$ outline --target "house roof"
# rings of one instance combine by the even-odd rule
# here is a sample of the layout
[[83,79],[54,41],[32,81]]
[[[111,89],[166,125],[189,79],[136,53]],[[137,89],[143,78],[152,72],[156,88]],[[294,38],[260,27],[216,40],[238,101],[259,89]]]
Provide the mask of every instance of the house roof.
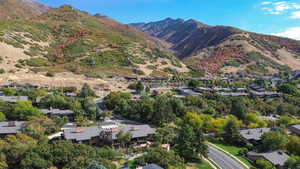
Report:
[[3,86],[9,86],[24,87],[38,87],[38,84],[37,84],[33,82],[25,82],[21,81],[19,82],[9,82],[4,84]]
[[53,109],[39,109],[46,114],[59,115],[70,115],[75,113],[71,110],[67,110]]
[[13,103],[19,101],[28,101],[28,96],[0,96],[0,100],[2,100],[6,102],[10,102]]
[[248,140],[260,140],[262,135],[267,132],[271,131],[271,128],[256,128],[254,129],[248,129],[240,130],[240,133],[242,137]]
[[[102,131],[107,131],[107,129],[103,128],[100,126],[94,126],[92,127],[79,127],[66,130],[64,130],[64,135],[65,139],[70,140],[82,141],[83,140],[90,140],[91,138],[99,136]],[[125,125],[122,125],[117,128],[113,129],[115,130],[111,130],[112,132],[112,139],[117,139],[117,135],[121,130],[125,132],[129,132],[132,133],[132,138],[146,137],[151,134],[154,134],[156,130],[156,129],[148,125],[142,124],[129,124]]]
[[292,125],[291,127],[295,128],[296,129],[300,130],[300,124],[296,125]]
[[142,169],[165,169],[156,164],[152,163],[153,164],[149,164],[147,165],[142,167]]
[[99,136],[99,135],[102,130],[101,128],[97,126],[92,126],[94,127],[80,127],[64,130],[64,136],[66,140],[74,140],[79,141],[90,140],[91,138]]
[[274,152],[262,153],[249,152],[248,155],[256,156],[260,156],[271,162],[272,164],[276,166],[276,165],[283,166],[288,159],[290,157],[287,154],[281,151],[272,151]]
[[0,122],[0,134],[15,134],[19,132],[20,132],[23,127],[25,123],[24,121],[7,121],[5,122]]

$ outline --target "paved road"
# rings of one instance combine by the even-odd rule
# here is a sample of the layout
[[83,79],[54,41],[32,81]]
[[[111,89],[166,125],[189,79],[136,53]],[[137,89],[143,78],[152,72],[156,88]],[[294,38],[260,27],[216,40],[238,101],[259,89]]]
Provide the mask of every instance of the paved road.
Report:
[[244,169],[244,167],[229,156],[224,153],[221,151],[211,146],[209,146],[209,152],[208,157],[218,165],[222,169]]

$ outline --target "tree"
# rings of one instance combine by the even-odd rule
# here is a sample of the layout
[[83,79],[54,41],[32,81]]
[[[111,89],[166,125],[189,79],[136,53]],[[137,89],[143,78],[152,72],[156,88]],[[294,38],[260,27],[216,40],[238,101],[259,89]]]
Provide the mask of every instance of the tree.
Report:
[[91,124],[89,120],[85,117],[81,115],[80,115],[75,118],[75,122],[78,126],[85,127],[92,125]]
[[236,119],[229,119],[223,130],[222,137],[225,142],[229,144],[233,144],[240,143],[240,138],[241,140],[240,134],[240,130],[239,132],[240,128],[239,125]]
[[0,121],[5,121],[6,119],[6,117],[4,113],[0,112]]
[[109,110],[112,110],[119,105],[120,105],[121,102],[125,100],[126,101],[130,100],[131,98],[132,100],[132,95],[129,93],[113,92],[112,91],[109,95],[104,98],[104,102],[106,106]]
[[236,116],[239,120],[244,120],[245,118],[246,111],[246,107],[245,100],[242,98],[237,98],[232,101],[232,106],[231,113]]
[[167,126],[157,129],[155,137],[155,139],[158,143],[163,144],[169,144],[174,145],[176,141],[177,137],[177,131],[175,127],[167,125]]
[[144,87],[143,83],[139,81],[136,85],[136,91],[137,93],[141,93],[144,89]]
[[58,126],[50,119],[45,116],[41,116],[39,117],[34,117],[27,122],[24,130],[25,134],[40,141],[44,141],[47,140],[46,134],[47,135],[53,133],[58,130]]
[[292,154],[297,155],[295,156],[300,156],[300,137],[296,136],[290,136],[289,139],[289,141],[287,145],[287,150]]
[[279,85],[279,90],[284,93],[287,94],[289,94],[295,96],[299,96],[300,94],[299,88],[298,90],[294,85],[287,83],[284,84],[280,86]]
[[167,169],[172,168],[184,168],[184,163],[182,159],[175,153],[171,150],[172,151],[168,151],[159,147],[155,147],[157,148],[151,148],[147,150],[147,154],[146,154],[143,156],[136,159],[135,158],[134,165],[137,166],[143,166],[147,164],[154,163],[162,167]]
[[25,169],[39,169],[48,168],[52,167],[52,162],[47,159],[45,159],[42,157],[37,153],[33,151],[29,151],[31,152],[27,152],[25,156],[21,161],[20,166],[20,168]]
[[91,89],[89,85],[85,83],[82,88],[79,94],[79,96],[84,98],[89,97],[96,97],[97,96],[93,90]]
[[12,113],[11,114],[12,118],[16,120],[28,120],[33,117],[36,116],[40,116],[44,114],[39,110],[39,109],[32,106],[31,102],[27,101],[18,101],[15,105],[15,107]]
[[176,150],[180,156],[187,160],[193,159],[194,158],[198,158],[200,154],[201,155],[205,157],[207,156],[207,146],[205,143],[205,141],[202,130],[199,128],[194,128],[186,121],[184,121],[181,125],[181,130],[180,128],[178,138],[177,140]]
[[284,167],[286,169],[300,169],[300,157],[298,156],[290,156],[288,160],[285,162]]
[[120,143],[121,147],[125,147],[125,146],[132,138],[132,133],[130,132],[125,132],[122,130],[118,133],[117,133],[116,137],[118,142]]
[[106,169],[104,166],[95,161],[91,162],[93,163],[90,163],[86,169]]
[[261,159],[256,161],[256,166],[257,164],[258,168],[263,169],[274,169],[276,168],[272,165],[273,164],[268,161]]
[[262,140],[262,147],[267,151],[271,151],[275,150],[284,149],[286,146],[288,142],[288,140],[287,136],[280,133],[276,131],[269,131],[271,132],[264,133],[261,138]]
[[82,106],[87,116],[90,120],[95,120],[97,115],[97,104],[91,99],[85,99],[83,102],[83,106]]
[[200,81],[194,80],[192,80],[188,82],[188,87],[191,88],[196,88],[200,86]]

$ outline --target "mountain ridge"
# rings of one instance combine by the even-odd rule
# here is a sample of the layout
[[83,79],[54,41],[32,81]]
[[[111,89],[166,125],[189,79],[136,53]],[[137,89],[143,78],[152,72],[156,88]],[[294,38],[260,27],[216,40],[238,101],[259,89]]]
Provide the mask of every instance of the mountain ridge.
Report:
[[[298,60],[300,57],[300,41],[298,41],[291,39],[269,35],[264,35],[245,31],[238,28],[227,26],[212,26],[204,24],[195,20],[188,20],[168,18],[164,20],[155,22],[131,24],[133,26],[141,30],[150,35],[158,38],[172,44],[169,49],[174,51],[175,55],[186,63],[197,69],[203,70],[209,73],[228,73],[240,71],[244,71],[249,72],[253,71],[260,74],[273,73],[290,69],[300,69],[300,64]],[[253,53],[258,56],[254,59],[249,57],[249,55],[253,56]],[[227,64],[226,62],[231,62],[231,64]],[[225,69],[232,69],[230,70],[223,70]]]

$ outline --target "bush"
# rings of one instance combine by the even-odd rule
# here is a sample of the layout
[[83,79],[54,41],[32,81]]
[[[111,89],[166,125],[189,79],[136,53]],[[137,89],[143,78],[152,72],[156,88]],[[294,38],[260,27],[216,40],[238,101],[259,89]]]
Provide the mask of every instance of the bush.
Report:
[[47,72],[46,75],[48,77],[54,77],[55,75],[55,73],[53,72]]
[[43,58],[32,58],[28,60],[26,60],[26,64],[29,66],[35,67],[50,66],[51,64],[47,59]]
[[5,71],[2,67],[0,70],[0,74],[6,73],[5,72]]

